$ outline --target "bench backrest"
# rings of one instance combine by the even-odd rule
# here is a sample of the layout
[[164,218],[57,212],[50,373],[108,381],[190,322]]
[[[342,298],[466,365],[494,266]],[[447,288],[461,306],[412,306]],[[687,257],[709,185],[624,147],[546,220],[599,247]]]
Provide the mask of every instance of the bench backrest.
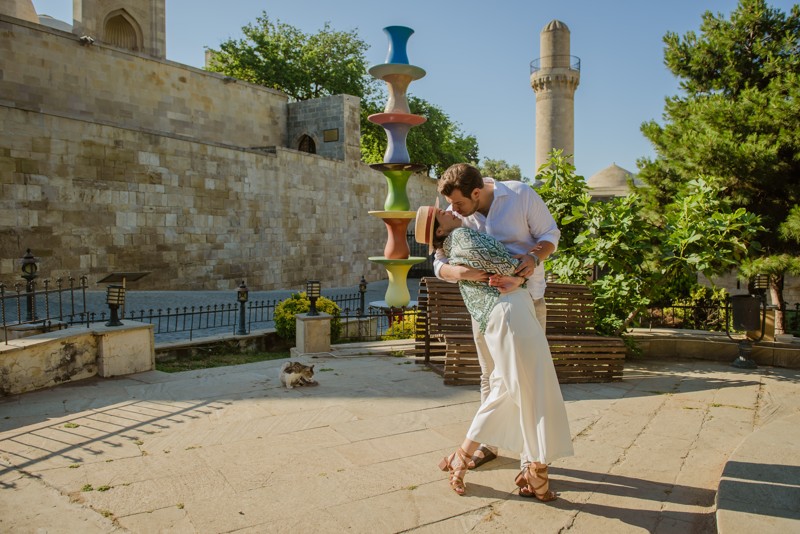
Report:
[[[425,277],[420,280],[418,304],[422,320],[418,320],[418,340],[427,333],[434,336],[456,332],[471,332],[471,319],[462,298],[457,284],[444,281],[434,277]],[[590,288],[584,285],[572,284],[548,283],[545,295],[547,306],[547,334],[566,335],[595,335],[593,305],[593,298]]]

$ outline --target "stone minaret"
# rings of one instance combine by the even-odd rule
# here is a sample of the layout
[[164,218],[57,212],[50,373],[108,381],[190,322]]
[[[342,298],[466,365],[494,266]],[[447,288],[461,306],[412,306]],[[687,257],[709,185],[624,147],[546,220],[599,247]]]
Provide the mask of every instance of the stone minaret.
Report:
[[574,94],[579,84],[580,76],[580,59],[570,55],[570,32],[565,23],[554,19],[545,26],[540,35],[540,57],[531,63],[530,83],[536,95],[536,144],[535,157],[536,171],[548,161],[548,155],[553,148],[560,148],[571,160],[574,153]]

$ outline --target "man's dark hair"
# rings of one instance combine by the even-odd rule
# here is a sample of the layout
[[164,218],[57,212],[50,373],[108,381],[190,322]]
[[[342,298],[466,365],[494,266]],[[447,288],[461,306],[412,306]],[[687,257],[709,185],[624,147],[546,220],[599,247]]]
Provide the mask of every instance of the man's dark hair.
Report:
[[484,182],[481,173],[476,167],[463,163],[459,163],[451,166],[445,171],[439,180],[438,188],[438,192],[446,197],[450,197],[454,190],[459,190],[463,196],[468,198],[476,188],[481,190],[484,186]]

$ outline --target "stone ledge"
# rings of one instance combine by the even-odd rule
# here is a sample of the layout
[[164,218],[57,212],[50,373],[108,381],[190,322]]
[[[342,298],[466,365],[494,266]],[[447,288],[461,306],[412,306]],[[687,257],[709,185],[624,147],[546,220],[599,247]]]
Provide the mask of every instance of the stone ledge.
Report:
[[[711,332],[694,330],[662,329],[633,329],[625,335],[635,340],[637,344],[648,357],[665,359],[678,358],[685,358],[718,361],[733,361],[738,355],[738,345],[740,336],[736,336],[736,341],[732,340],[723,332]],[[796,369],[800,369],[800,341],[785,342],[782,336],[781,341],[762,341],[754,344],[751,357],[756,364]]]
[[0,343],[0,396],[27,392],[94,376],[111,377],[153,370],[155,363],[153,324],[125,321],[122,326],[108,327],[101,323],[93,323],[89,326],[76,326]]

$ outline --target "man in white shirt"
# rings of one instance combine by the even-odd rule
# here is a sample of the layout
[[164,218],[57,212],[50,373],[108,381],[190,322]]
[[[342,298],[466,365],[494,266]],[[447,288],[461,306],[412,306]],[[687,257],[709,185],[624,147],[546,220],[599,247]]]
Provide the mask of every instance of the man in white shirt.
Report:
[[[515,277],[490,276],[487,272],[463,266],[450,265],[442,250],[437,250],[434,262],[434,270],[437,277],[447,281],[470,280],[487,282],[504,292],[516,289],[527,278],[527,288],[533,299],[537,317],[544,331],[546,327],[546,307],[544,299],[545,281],[543,261],[555,251],[560,237],[560,230],[543,200],[529,185],[515,181],[498,182],[490,178],[484,178],[476,167],[465,164],[455,164],[447,169],[439,181],[438,190],[450,204],[449,208],[463,219],[463,225],[491,235],[501,241],[512,254],[521,261]],[[473,335],[475,339],[481,371],[481,401],[485,399],[489,391],[489,377],[494,367],[494,362],[477,324],[473,320]],[[473,457],[475,467],[496,458],[496,448],[489,445],[482,445]]]

